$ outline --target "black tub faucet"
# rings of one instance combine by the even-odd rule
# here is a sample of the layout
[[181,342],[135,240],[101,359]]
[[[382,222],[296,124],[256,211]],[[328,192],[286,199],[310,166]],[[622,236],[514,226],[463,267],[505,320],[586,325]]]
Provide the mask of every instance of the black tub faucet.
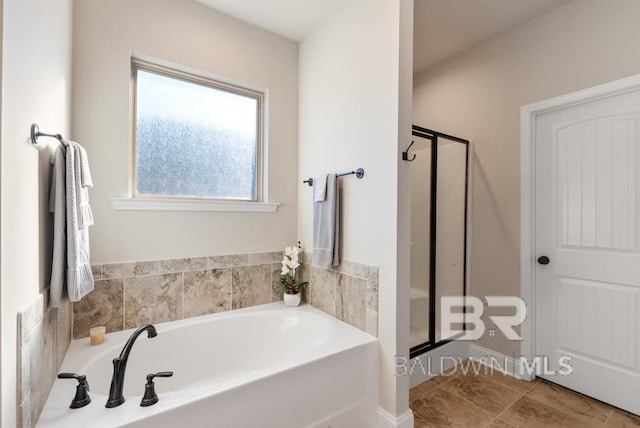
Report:
[[134,343],[140,334],[147,330],[149,339],[157,336],[157,332],[154,326],[150,324],[146,324],[135,330],[130,337],[123,348],[119,357],[113,360],[114,369],[109,396],[106,406],[108,408],[116,407],[124,403],[125,399],[123,395],[124,380],[127,362]]

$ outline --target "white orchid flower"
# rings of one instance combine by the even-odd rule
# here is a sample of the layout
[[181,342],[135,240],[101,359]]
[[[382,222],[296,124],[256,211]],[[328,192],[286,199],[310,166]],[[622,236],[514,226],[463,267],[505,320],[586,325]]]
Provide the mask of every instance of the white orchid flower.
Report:
[[281,272],[281,275],[287,275],[290,271],[291,270],[287,267],[289,266],[283,265]]
[[286,247],[285,250],[285,256],[290,257],[292,257],[294,254],[294,248],[296,247]]

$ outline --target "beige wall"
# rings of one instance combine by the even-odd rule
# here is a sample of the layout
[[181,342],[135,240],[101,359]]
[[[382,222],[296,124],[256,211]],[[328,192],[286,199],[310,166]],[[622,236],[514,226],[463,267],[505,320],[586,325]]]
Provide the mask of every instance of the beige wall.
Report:
[[11,427],[16,425],[16,395],[17,313],[33,305],[40,291],[45,293],[49,281],[50,223],[46,204],[50,171],[49,160],[56,140],[44,139],[36,148],[28,141],[30,124],[37,122],[43,131],[68,135],[70,129],[72,4],[70,0],[52,2],[45,0],[5,0],[3,4],[2,93],[2,138],[1,238],[2,270],[1,274],[2,330],[1,358],[2,364],[2,426]]
[[[414,92],[414,121],[430,128],[473,140],[476,152],[474,177],[471,294],[478,296],[491,295],[519,295],[520,203],[520,107],[526,104],[589,87],[640,72],[640,57],[638,53],[640,2],[633,0],[576,0],[460,55],[415,77]],[[479,341],[481,345],[509,355],[519,355],[519,343],[509,342],[499,335]]]
[[[393,415],[403,414],[408,408],[408,378],[394,376],[394,355],[408,355],[408,269],[398,272],[399,251],[408,261],[409,221],[402,222],[408,229],[402,234],[403,244],[399,246],[398,215],[399,188],[398,169],[398,140],[407,141],[410,137],[410,74],[402,74],[411,69],[410,51],[412,47],[410,39],[404,40],[400,30],[411,33],[413,2],[393,0],[374,2],[366,0],[354,0],[345,3],[342,9],[332,15],[301,42],[300,49],[300,108],[299,167],[298,182],[324,173],[350,171],[358,167],[366,169],[364,179],[359,180],[352,176],[341,178],[343,259],[379,267],[379,335],[381,350],[381,406]],[[312,244],[312,189],[305,185],[298,189],[298,234],[305,243]],[[401,211],[408,216],[408,209]]]
[[[196,2],[183,0],[112,0],[77,0],[74,4],[74,42],[73,137],[87,148],[90,157],[95,186],[90,195],[95,221],[91,231],[92,262],[97,263],[189,257],[236,253],[271,251],[295,243],[297,170],[297,44],[293,42],[216,12]],[[270,201],[282,203],[276,213],[173,212],[114,211],[110,198],[128,196],[130,188],[131,137],[130,118],[130,52],[145,55],[211,73],[225,78],[268,89],[268,191]]]

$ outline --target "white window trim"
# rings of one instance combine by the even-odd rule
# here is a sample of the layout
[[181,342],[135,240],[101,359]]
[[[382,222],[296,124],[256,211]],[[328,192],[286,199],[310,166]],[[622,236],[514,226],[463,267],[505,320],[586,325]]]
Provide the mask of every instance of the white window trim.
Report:
[[280,203],[268,202],[242,201],[189,200],[179,199],[166,199],[168,198],[156,199],[126,198],[111,198],[114,210],[121,211],[175,211],[179,212],[190,211],[231,212],[275,213]]
[[[222,83],[245,88],[250,91],[261,92],[263,96],[262,103],[262,141],[261,185],[262,201],[238,201],[228,200],[186,199],[167,197],[150,198],[126,197],[111,197],[113,209],[117,211],[163,211],[186,212],[204,211],[213,212],[242,212],[275,213],[281,203],[275,202],[268,202],[268,168],[269,164],[268,157],[269,91],[265,88],[240,82],[217,75],[142,54],[131,52],[131,59],[140,62],[145,62],[191,74],[198,75],[206,79],[216,80]],[[135,185],[135,164],[135,145],[132,139],[130,145],[130,151],[133,155],[131,162],[133,166],[130,170],[129,180],[132,192]]]

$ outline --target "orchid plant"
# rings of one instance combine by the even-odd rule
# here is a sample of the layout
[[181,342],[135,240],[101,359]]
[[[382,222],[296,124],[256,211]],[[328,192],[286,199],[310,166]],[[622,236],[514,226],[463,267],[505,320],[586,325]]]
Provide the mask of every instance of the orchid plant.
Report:
[[299,283],[296,277],[297,270],[300,265],[299,260],[299,254],[301,250],[299,244],[296,246],[290,246],[285,248],[282,264],[280,283],[285,294],[298,294],[302,288],[309,284],[307,282],[303,282]]

